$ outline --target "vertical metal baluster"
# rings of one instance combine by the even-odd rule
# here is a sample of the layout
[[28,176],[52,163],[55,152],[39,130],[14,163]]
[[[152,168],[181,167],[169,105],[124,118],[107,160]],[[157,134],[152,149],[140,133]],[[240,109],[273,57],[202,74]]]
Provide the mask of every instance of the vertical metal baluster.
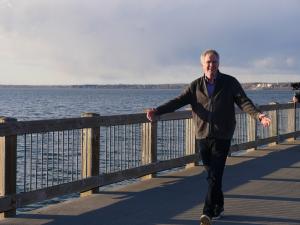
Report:
[[244,113],[243,122],[244,120],[244,128],[243,131],[244,129],[243,141],[244,143],[247,142],[247,115],[248,114]]
[[122,151],[120,150],[122,149],[120,143],[121,143],[121,139],[120,135],[122,135],[120,129],[121,131],[121,127],[119,124],[117,127],[117,146],[118,162],[118,171],[122,170],[121,169],[122,156],[121,155]]
[[120,160],[119,165],[120,163],[120,168],[118,169],[122,170],[122,165],[123,161],[121,160],[123,160],[122,151],[122,142],[123,144],[122,140],[123,136],[122,130],[122,126],[119,126],[118,133],[119,140],[118,147],[119,151],[118,149],[120,159],[118,160]]
[[44,160],[43,161],[44,157],[44,133],[42,133],[41,136],[42,140],[41,138],[41,188],[43,187],[44,175],[44,166],[43,162]]
[[242,144],[244,141],[244,133],[245,129],[244,124],[244,118],[245,114],[243,112],[241,115],[241,121],[242,127],[241,132],[241,136]]
[[76,154],[76,169],[77,177],[76,179],[78,180],[80,175],[79,170],[79,156],[81,152],[80,148],[79,150],[80,145],[79,140],[80,142],[80,138],[82,138],[82,135],[79,135],[82,133],[82,129],[81,129],[77,131],[79,132],[78,133],[79,139],[78,137],[77,142],[76,147],[77,145]]
[[119,126],[116,126],[116,148],[117,164],[117,171],[121,170],[120,169],[120,153],[119,148],[120,150],[119,145]]
[[131,164],[130,159],[130,129],[128,125],[128,128],[126,128],[128,132],[128,134],[126,140],[126,148],[127,164],[127,168],[130,168]]
[[244,141],[246,144],[247,140],[247,115],[245,112],[244,121]]
[[69,172],[70,161],[70,157],[69,152],[70,154],[69,150],[70,146],[70,139],[69,141],[70,136],[70,132],[68,129],[67,134],[67,181],[71,180],[69,178],[70,170]]
[[136,146],[136,165],[139,166],[140,166],[140,148],[141,150],[140,145],[141,147],[140,142],[140,123],[138,124],[136,124],[135,129]]
[[172,126],[172,121],[168,121],[169,123],[169,146],[170,144],[168,151],[169,149],[168,155],[168,159],[171,159],[173,157],[172,154],[173,153],[172,150],[172,129],[173,131]]
[[83,153],[84,146],[83,139],[84,141],[84,136],[83,129],[81,129],[81,137],[80,135],[81,140],[80,145],[81,145],[80,149],[81,163],[81,168],[80,167],[79,168],[80,172],[81,170],[81,178],[84,178],[85,174],[84,175],[82,170],[83,169],[81,169],[83,166],[83,164],[86,162],[82,161],[82,160],[84,152]]
[[128,128],[129,130],[129,134],[128,141],[129,141],[128,145],[129,149],[128,147],[128,152],[129,156],[128,154],[130,164],[130,168],[134,167],[134,161],[133,159],[134,155],[133,157],[134,152],[133,154],[134,149],[133,144],[133,127],[131,123]]
[[134,160],[134,164],[135,168],[137,166],[137,162],[136,157],[137,153],[136,138],[136,124],[134,124],[133,127],[133,143],[134,149],[133,154],[134,152],[134,157],[133,162]]
[[64,183],[65,179],[65,131],[62,131],[62,183]]
[[110,142],[108,143],[110,143],[109,147],[110,157],[109,156],[110,164],[110,173],[114,171],[113,170],[114,164],[113,166],[114,161],[112,160],[114,160],[113,147],[113,127],[111,127],[113,126],[109,127],[109,132],[110,138],[109,136]]
[[240,143],[242,143],[243,139],[243,118],[242,120],[243,116],[243,113],[242,113],[240,114],[239,115],[240,130],[240,137],[239,140],[240,138]]
[[[88,168],[88,159],[87,161],[88,157],[87,158],[88,154],[88,151],[85,151],[85,159],[86,159],[84,163],[85,163],[85,168],[87,168]],[[88,149],[88,141],[85,141],[85,149]],[[87,179],[88,175],[88,170],[86,169],[85,172],[86,173],[85,176]],[[88,133],[86,133],[86,135],[85,139],[87,140],[88,137]]]
[[236,144],[238,144],[238,139],[239,137],[238,132],[239,134],[239,129],[238,125],[239,121],[238,122],[239,117],[236,116],[237,123],[236,126],[236,133],[235,131],[236,137]]
[[30,134],[30,185],[29,189],[31,192],[32,188],[32,134]]
[[180,131],[181,135],[181,140],[180,144],[182,152],[183,157],[185,154],[185,150],[183,146],[184,146],[184,126],[185,128],[184,121],[182,120],[180,120],[181,132]]
[[171,144],[170,153],[170,158],[174,158],[175,154],[174,153],[174,144],[173,140],[174,134],[174,120],[171,120],[170,123],[170,134],[171,132],[170,139],[170,146]]
[[169,129],[168,132],[169,136],[169,140],[167,141],[169,141],[168,154],[168,159],[172,158],[171,157],[171,123],[169,120],[168,123],[169,127],[168,125]]
[[107,140],[107,157],[106,161],[107,167],[107,172],[110,173],[110,135],[109,137],[110,131],[110,127],[107,127],[107,138],[106,136]]
[[165,126],[166,124],[165,130],[166,128],[166,136],[167,146],[166,144],[164,155],[165,155],[165,159],[168,159],[168,157],[170,146],[169,136],[170,136],[169,132],[170,132],[169,126],[169,122],[168,121],[164,122],[166,123]]
[[175,140],[177,136],[176,135],[176,125],[175,120],[173,120],[171,121],[172,125],[172,136],[171,138],[172,142],[172,146],[173,146],[171,150],[173,153],[173,158],[176,158],[178,154],[176,147],[176,143]]
[[236,114],[236,127],[235,131],[236,137],[236,144],[240,143],[239,142],[238,140],[239,138],[239,118]]
[[116,162],[116,157],[117,159],[116,152],[116,126],[112,126],[112,143],[113,149],[112,147],[113,159],[113,172],[117,171],[116,170],[117,163]]
[[112,151],[112,155],[113,153],[112,158],[113,165],[112,168],[113,166],[113,171],[111,172],[115,172],[116,164],[115,145],[116,147],[115,142],[115,126],[113,126],[112,129],[112,138],[111,136],[113,145]]
[[174,124],[174,120],[172,120],[170,121],[171,125],[171,135],[170,139],[171,143],[171,147],[170,152],[171,158],[175,158],[176,154],[176,151],[174,147],[174,137],[175,133]]
[[105,141],[106,139],[105,144],[105,172],[108,173],[108,129],[106,126],[106,130],[105,135],[106,133]]
[[245,142],[244,141],[244,113],[241,113],[240,116],[241,130],[241,135],[240,140],[241,138],[241,143]]
[[71,181],[75,180],[74,179],[74,163],[75,165],[74,156],[75,152],[76,148],[75,150],[74,134],[75,130],[73,130],[72,133],[72,157],[71,172]]
[[50,149],[49,140],[49,131],[47,134],[47,151],[46,166],[46,187],[48,187],[48,183],[49,173],[48,174],[49,166],[49,147]]
[[57,184],[60,184],[60,131],[58,131],[57,134]]
[[26,192],[27,176],[26,172],[27,170],[27,164],[26,166],[27,158],[27,147],[26,134],[24,134],[24,192]]
[[174,142],[175,140],[175,144],[177,153],[178,156],[182,156],[181,153],[179,146],[180,139],[179,130],[179,122],[177,119],[175,122],[175,130],[176,136]]
[[174,144],[176,151],[176,157],[178,157],[182,156],[180,152],[180,150],[178,146],[178,144],[180,140],[178,129],[179,129],[178,124],[178,120],[174,120],[174,134],[175,132],[174,140]]
[[130,159],[131,163],[131,167],[135,166],[134,165],[133,162],[134,164],[133,157],[133,126],[131,123],[130,128],[130,139],[131,145],[130,149],[131,147],[130,156],[131,154]]
[[182,120],[179,120],[178,123],[179,128],[178,132],[179,138],[180,136],[180,142],[179,140],[178,144],[181,154],[181,156],[184,156],[185,154],[184,149],[182,147],[182,143],[184,142],[183,135],[183,131],[182,133],[183,129]]
[[241,131],[241,137],[240,138],[242,144],[243,142],[243,135],[244,131],[243,122],[243,115],[245,114],[241,113],[240,116]]
[[126,152],[126,138],[127,140],[126,134],[127,130],[126,132],[127,128],[126,130],[126,125],[124,125],[124,157],[125,169],[129,168],[128,167],[128,158]]
[[125,138],[126,133],[125,129],[126,125],[123,125],[124,129],[123,130],[123,139],[124,147],[122,148],[121,149],[121,159],[122,157],[121,162],[122,162],[121,165],[121,170],[125,169],[127,167],[123,165],[125,165]]
[[133,146],[133,157],[132,159],[134,167],[135,167],[137,166],[136,161],[136,125],[134,124],[132,124],[132,132],[133,140],[132,138],[133,142],[132,144]]
[[112,170],[112,130],[110,126],[109,129],[109,163],[110,161],[109,166],[109,171],[111,174]]
[[238,134],[238,143],[241,143],[241,116],[240,115],[242,114],[239,114],[238,117],[238,125],[239,123],[238,127],[239,125]]
[[135,167],[139,166],[138,165],[137,154],[137,128],[136,130],[137,126],[138,125],[134,125],[134,157]]
[[237,115],[239,116],[239,143],[242,143],[242,114]]
[[131,134],[132,138],[132,142],[131,140],[132,144],[132,157],[131,158],[132,162],[132,166],[135,167],[135,159],[134,161],[135,156],[135,152],[134,137],[134,126],[132,123],[131,126],[132,136]]
[[244,117],[244,143],[248,142],[247,141],[247,115],[245,112]]
[[175,130],[176,132],[175,125],[175,120],[173,120],[171,121],[172,127],[172,133],[171,140],[172,146],[171,151],[173,155],[173,159],[174,158],[177,156],[177,152],[175,142],[176,133]]
[[38,166],[38,134],[36,134],[36,155],[35,170],[35,189],[37,189],[37,184],[38,180],[37,182],[38,174],[37,176]]
[[182,127],[181,125],[182,129],[182,133],[181,131],[182,135],[182,146],[181,147],[183,151],[183,155],[185,155],[185,146],[184,148],[185,144],[184,142],[185,138],[185,125],[186,127],[185,122],[186,124],[185,120],[181,120]]
[[121,142],[122,138],[121,135],[122,137],[121,125],[118,125],[117,130],[117,134],[118,140],[117,142],[118,148],[117,152],[118,150],[118,161],[119,159],[118,165],[118,169],[119,171],[122,170],[122,151]]
[[161,147],[160,156],[162,160],[165,160],[165,152],[167,148],[168,147],[166,147],[168,143],[167,142],[167,130],[166,121],[162,121],[161,124],[162,124],[161,135],[162,136]]
[[52,134],[52,187],[54,184],[54,180],[55,172],[54,167],[55,169],[54,164],[55,149],[55,135],[53,131]]
[[240,131],[241,129],[241,137],[240,138],[241,142],[239,143],[243,143],[244,137],[243,139],[244,135],[244,118],[243,120],[244,116],[244,113],[241,113],[240,116],[240,122],[241,126],[240,124],[241,128]]
[[142,129],[143,125],[141,124],[140,123],[138,128],[139,130],[139,163],[141,166],[142,158],[142,131],[143,127]]

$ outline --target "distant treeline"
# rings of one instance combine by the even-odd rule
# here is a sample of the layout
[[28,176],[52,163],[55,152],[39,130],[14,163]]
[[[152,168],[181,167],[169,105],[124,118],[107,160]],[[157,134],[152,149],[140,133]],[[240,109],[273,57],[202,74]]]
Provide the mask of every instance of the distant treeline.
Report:
[[[0,85],[0,88],[11,87],[22,88],[34,88],[39,87],[44,88],[42,87],[69,88],[92,88],[113,89],[121,88],[134,89],[181,89],[185,88],[188,84],[180,83],[182,84],[118,84],[94,85],[90,84],[82,85]],[[247,90],[269,89],[292,89],[291,87],[291,83],[284,82],[280,83],[270,83],[258,82],[255,82],[251,83],[242,83],[243,88]]]

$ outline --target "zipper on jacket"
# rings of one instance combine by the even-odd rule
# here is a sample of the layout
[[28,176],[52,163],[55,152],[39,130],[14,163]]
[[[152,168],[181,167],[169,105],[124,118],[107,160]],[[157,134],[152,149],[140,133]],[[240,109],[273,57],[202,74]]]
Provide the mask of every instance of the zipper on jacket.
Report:
[[209,96],[209,119],[208,117],[209,121],[209,124],[208,137],[213,137],[213,131],[212,133],[213,129],[212,125],[213,117],[213,96],[212,98],[213,94],[210,98]]

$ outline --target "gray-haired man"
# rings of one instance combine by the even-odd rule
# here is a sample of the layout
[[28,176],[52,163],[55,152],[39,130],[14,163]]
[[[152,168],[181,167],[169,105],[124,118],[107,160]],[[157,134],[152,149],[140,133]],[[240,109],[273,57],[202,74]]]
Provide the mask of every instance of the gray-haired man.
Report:
[[214,50],[208,50],[201,54],[201,62],[204,75],[192,82],[184,91],[181,95],[154,109],[148,110],[147,117],[150,121],[154,120],[156,116],[166,113],[172,112],[180,108],[185,105],[190,104],[192,108],[193,120],[195,125],[196,137],[203,164],[207,171],[208,190],[206,197],[202,215],[200,219],[202,225],[210,225],[213,218],[218,218],[224,213],[224,198],[222,190],[222,180],[225,164],[236,123],[235,118],[235,109],[234,104],[237,104],[241,109],[260,121],[263,126],[269,126],[271,121],[268,117],[259,110],[246,95],[239,82],[234,77],[224,74],[219,71],[219,54]]

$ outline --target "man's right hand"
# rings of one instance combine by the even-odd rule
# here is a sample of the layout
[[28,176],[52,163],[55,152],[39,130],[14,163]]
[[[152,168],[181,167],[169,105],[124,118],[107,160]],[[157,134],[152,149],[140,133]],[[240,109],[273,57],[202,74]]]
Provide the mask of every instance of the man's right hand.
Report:
[[156,109],[152,108],[150,109],[149,109],[146,111],[148,120],[152,122],[154,120],[155,116]]
[[293,96],[293,99],[292,99],[294,103],[295,103],[299,102],[298,98],[295,96]]

